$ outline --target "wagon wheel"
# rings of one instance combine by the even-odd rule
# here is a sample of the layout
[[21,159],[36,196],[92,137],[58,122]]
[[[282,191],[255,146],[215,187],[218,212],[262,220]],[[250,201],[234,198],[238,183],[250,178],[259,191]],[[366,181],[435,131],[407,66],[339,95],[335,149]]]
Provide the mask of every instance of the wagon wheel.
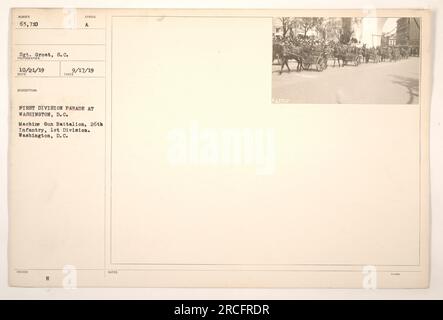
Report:
[[325,57],[323,59],[323,70],[327,69],[328,65],[328,59],[329,58]]
[[303,61],[302,66],[304,70],[308,70],[310,68],[311,64],[311,63],[304,62]]
[[359,58],[357,55],[354,60],[354,66],[358,66],[359,64]]
[[316,68],[318,72],[320,72],[324,70],[324,64],[323,59],[322,57],[318,57],[317,61],[316,62]]

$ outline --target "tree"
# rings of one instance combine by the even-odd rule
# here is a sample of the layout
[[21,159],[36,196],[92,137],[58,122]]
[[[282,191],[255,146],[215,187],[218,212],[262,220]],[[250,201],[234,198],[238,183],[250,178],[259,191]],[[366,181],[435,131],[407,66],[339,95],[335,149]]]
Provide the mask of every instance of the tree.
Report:
[[418,21],[417,22],[417,18],[413,18],[414,21],[418,29],[420,30],[420,25]]
[[339,41],[343,44],[348,44],[350,41],[353,33],[352,28],[352,18],[342,18],[342,28]]
[[321,39],[326,40],[327,33],[326,26],[329,19],[326,19],[315,25],[315,29],[317,33]]
[[341,31],[341,18],[325,18],[327,19],[322,19],[315,27],[318,34],[323,40],[329,40],[338,41],[340,37]]
[[338,41],[340,40],[340,36],[342,32],[342,25],[341,18],[329,18],[322,24],[324,30],[325,38],[330,39],[328,40]]
[[303,30],[303,35],[306,36],[309,31],[315,29],[315,28],[320,26],[323,22],[324,18],[318,17],[306,17],[302,18],[295,18],[294,20],[295,26]]
[[286,38],[286,36],[291,27],[291,19],[288,17],[281,17],[280,19],[282,26],[282,37],[285,38]]

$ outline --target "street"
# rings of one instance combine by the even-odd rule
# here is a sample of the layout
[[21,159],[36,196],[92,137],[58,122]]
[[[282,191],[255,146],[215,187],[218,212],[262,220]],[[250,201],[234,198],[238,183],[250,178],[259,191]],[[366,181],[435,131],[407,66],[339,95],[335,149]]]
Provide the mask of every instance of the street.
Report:
[[334,66],[330,59],[328,68],[320,73],[315,70],[315,65],[311,66],[311,70],[295,71],[297,64],[294,60],[290,62],[291,70],[290,74],[285,66],[283,73],[279,75],[280,65],[272,65],[272,71],[273,90],[272,94],[274,103],[298,103],[329,104],[333,103],[352,104],[417,104],[419,99],[419,57],[411,57],[396,62],[364,63],[358,66],[348,65],[342,67]]

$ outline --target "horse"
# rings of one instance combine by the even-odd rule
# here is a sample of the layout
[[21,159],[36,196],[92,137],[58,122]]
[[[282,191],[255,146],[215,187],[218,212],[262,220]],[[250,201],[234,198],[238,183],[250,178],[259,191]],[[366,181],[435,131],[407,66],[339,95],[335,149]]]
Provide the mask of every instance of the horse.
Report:
[[288,72],[292,71],[291,70],[289,66],[289,60],[296,60],[297,62],[297,66],[296,71],[298,72],[302,70],[303,57],[302,56],[302,48],[298,47],[294,47],[288,48],[284,46],[282,46],[281,64],[280,74],[282,74],[285,64],[288,69]]
[[377,49],[373,47],[366,50],[366,54],[364,57],[367,64],[371,59],[374,63],[376,63],[380,62],[380,57],[379,53]]
[[[326,59],[326,62],[330,60],[331,59],[333,59],[335,66],[335,59],[336,61],[334,54],[334,47],[328,44],[324,47],[324,51],[323,56],[324,54],[324,59]],[[327,67],[327,62],[326,65]]]
[[391,56],[391,61],[395,61],[394,62],[398,61],[401,57],[399,48],[395,47],[393,49],[392,47]]
[[361,62],[367,63],[369,62],[370,54],[371,49],[366,47],[366,44],[364,44],[360,51],[362,57],[362,61]]
[[281,62],[281,58],[283,55],[283,45],[280,43],[274,43],[273,45],[273,49],[272,64],[277,59],[279,65]]
[[342,61],[342,65],[341,66],[344,66],[346,53],[345,49],[341,46],[337,45],[335,45],[332,50],[332,54],[334,65],[333,63],[333,67],[335,67],[336,60],[338,64],[338,67],[340,67],[340,59]]
[[400,55],[402,59],[408,59],[409,55],[408,50],[405,48],[400,48]]
[[382,48],[381,51],[381,61],[384,62],[388,60],[391,60],[391,53],[390,48]]

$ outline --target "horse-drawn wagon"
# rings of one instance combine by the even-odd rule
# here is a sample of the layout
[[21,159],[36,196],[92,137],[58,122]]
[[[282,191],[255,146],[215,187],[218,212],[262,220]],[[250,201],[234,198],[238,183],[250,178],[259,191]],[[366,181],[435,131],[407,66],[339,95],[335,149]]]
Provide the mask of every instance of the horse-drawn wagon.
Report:
[[277,52],[276,58],[279,58],[281,64],[280,75],[286,65],[289,73],[291,70],[289,64],[289,60],[295,60],[297,63],[297,71],[308,70],[315,65],[315,70],[322,71],[326,69],[328,65],[328,56],[325,49],[321,46],[306,46],[284,45],[275,48],[273,52]]
[[377,49],[375,48],[369,48],[371,49],[367,49],[364,54],[365,62],[368,63],[368,62],[379,63],[381,60],[381,56]]
[[343,65],[348,65],[348,63],[352,63],[354,66],[358,66],[360,63],[362,58],[360,53],[358,52],[350,51],[348,50],[343,53],[341,57],[342,59]]
[[328,66],[328,57],[325,50],[323,48],[319,47],[320,48],[314,48],[302,51],[301,60],[302,64],[302,68],[305,70],[309,70],[312,66],[315,66],[315,69],[320,72],[321,71],[325,70]]
[[331,53],[334,60],[334,67],[337,61],[339,67],[352,64],[352,65],[357,66],[363,61],[364,57],[361,48],[354,47],[347,45],[336,44],[338,45],[333,46]]

